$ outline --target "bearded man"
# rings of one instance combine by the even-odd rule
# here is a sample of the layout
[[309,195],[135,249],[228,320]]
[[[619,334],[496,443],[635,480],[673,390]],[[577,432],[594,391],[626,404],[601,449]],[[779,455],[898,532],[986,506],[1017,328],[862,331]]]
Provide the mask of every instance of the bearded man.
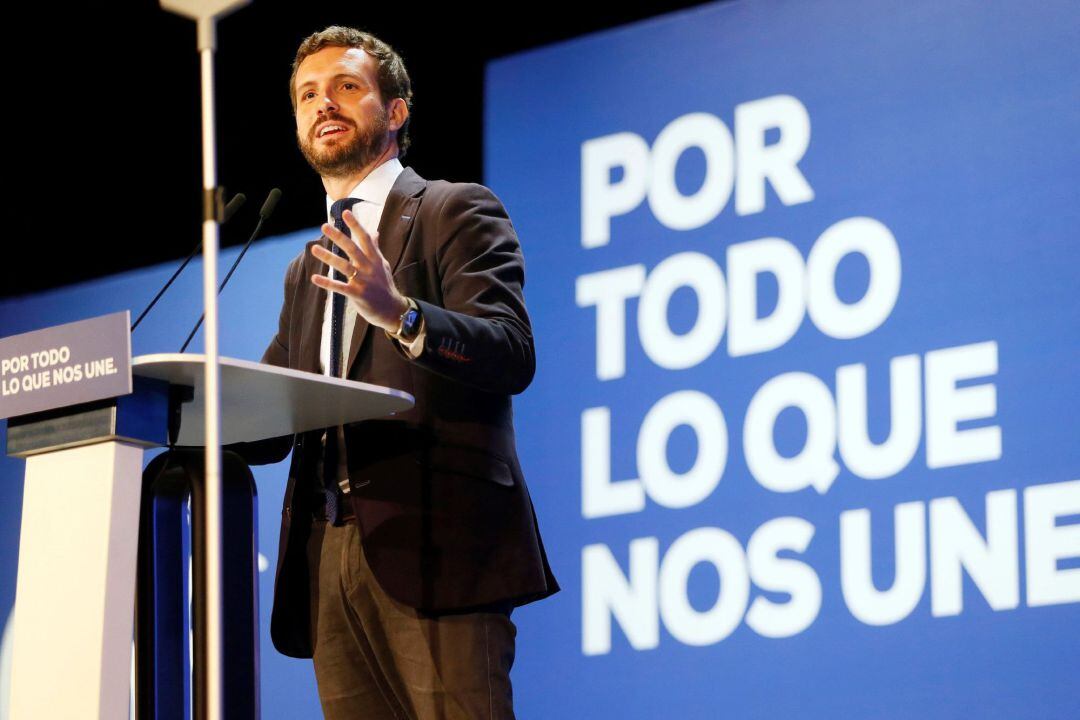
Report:
[[399,162],[407,149],[412,87],[402,60],[388,44],[362,31],[334,26],[306,38],[297,52],[290,84],[300,149],[324,184],[329,222],[287,269],[279,328],[262,361],[397,388],[415,396],[415,408],[395,416],[296,436],[284,504],[271,630],[274,645],[287,656],[312,657],[323,711],[327,718],[513,718],[510,672],[515,650],[511,609],[556,592],[515,448],[511,398],[530,384],[536,364],[531,327],[523,299],[524,263],[516,235],[502,203],[484,186],[425,180]]

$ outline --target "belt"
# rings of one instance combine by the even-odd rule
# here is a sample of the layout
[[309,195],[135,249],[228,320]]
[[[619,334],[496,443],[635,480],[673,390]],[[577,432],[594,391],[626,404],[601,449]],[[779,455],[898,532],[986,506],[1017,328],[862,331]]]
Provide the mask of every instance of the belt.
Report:
[[[338,514],[341,521],[351,523],[355,525],[358,524],[351,501],[349,496],[338,495]],[[312,515],[314,519],[325,522],[328,519],[325,506],[325,497],[321,491],[313,495]]]

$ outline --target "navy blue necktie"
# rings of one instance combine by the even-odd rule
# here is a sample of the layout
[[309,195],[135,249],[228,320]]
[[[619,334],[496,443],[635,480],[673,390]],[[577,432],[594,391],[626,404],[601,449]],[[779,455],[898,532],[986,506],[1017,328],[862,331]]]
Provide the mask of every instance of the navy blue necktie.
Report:
[[[339,511],[339,489],[337,483],[337,476],[339,453],[337,428],[329,428],[326,432],[325,448],[323,466],[323,481],[326,500],[326,513],[328,522],[338,525]],[[342,377],[343,353],[343,330],[346,299],[342,294],[334,292],[331,301],[331,326],[329,372],[334,377]],[[346,198],[333,202],[330,213],[335,227],[347,236],[351,237],[351,232],[342,217],[344,211],[350,209],[361,200],[357,198]],[[340,257],[347,258],[345,252],[335,244],[331,243],[332,251]],[[335,269],[333,273],[333,279],[343,282],[347,279],[343,274]]]

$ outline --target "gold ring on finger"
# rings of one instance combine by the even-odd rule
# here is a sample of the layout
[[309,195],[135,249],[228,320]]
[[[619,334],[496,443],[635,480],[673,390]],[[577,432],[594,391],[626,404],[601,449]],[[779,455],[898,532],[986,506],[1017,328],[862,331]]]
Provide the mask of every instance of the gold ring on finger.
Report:
[[359,268],[357,267],[353,267],[353,271],[352,272],[348,277],[348,281],[351,282],[359,272]]

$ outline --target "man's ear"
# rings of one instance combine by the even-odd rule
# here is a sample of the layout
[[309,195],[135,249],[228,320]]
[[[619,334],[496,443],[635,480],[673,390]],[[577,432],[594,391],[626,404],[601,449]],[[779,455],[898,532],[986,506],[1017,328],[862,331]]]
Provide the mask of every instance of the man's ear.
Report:
[[405,101],[401,98],[393,98],[388,105],[388,113],[389,129],[392,131],[398,131],[404,124],[409,116],[409,110]]

